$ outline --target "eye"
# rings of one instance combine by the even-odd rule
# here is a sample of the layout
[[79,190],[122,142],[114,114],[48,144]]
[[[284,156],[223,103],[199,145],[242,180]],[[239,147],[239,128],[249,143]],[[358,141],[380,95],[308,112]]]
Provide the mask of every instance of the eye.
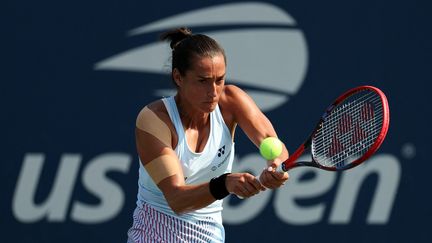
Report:
[[218,84],[220,84],[224,82],[225,78],[224,77],[219,79],[215,82]]

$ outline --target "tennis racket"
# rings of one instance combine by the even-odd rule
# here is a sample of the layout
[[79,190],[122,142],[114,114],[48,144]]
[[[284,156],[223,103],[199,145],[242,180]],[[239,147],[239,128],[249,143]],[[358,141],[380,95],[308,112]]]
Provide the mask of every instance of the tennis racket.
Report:
[[[309,137],[287,160],[280,164],[276,171],[283,172],[299,166],[311,166],[330,171],[340,171],[353,168],[366,160],[376,152],[384,140],[388,130],[389,124],[389,108],[387,99],[384,93],[378,88],[371,86],[360,86],[347,91],[334,101],[326,110],[313,131]],[[311,161],[296,161],[306,150],[310,150],[311,154]]]

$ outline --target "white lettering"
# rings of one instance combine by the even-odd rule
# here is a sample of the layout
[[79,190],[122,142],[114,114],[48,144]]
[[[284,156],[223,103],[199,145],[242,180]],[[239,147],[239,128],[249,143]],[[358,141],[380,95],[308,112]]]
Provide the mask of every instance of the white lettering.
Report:
[[[322,195],[329,191],[334,184],[337,174],[310,167],[300,167],[289,171],[290,177],[289,182],[284,186],[277,190],[274,205],[276,213],[281,220],[289,224],[296,225],[305,225],[317,223],[323,219],[323,215],[326,207],[327,206],[325,202],[317,203],[316,205],[302,206],[297,203],[297,199],[312,199]],[[312,174],[314,177],[307,179],[301,179],[307,174]],[[306,157],[302,156],[299,160],[310,159],[310,156]]]
[[85,169],[83,175],[83,183],[86,189],[94,195],[100,198],[100,203],[97,205],[88,205],[78,201],[74,203],[71,213],[71,217],[74,221],[84,223],[89,223],[93,224],[107,221],[115,217],[119,213],[123,206],[124,202],[124,194],[122,188],[116,183],[110,180],[106,176],[107,172],[117,171],[125,173],[128,171],[131,164],[131,158],[129,154],[112,153],[101,155],[91,160]]
[[[240,200],[233,195],[224,199],[223,209],[223,218],[225,223],[233,225],[244,224],[256,217],[266,206],[272,194],[271,190],[266,190],[251,198],[242,200],[242,201],[235,205],[229,204],[234,200]],[[254,175],[259,176],[266,164],[262,157],[258,154],[254,153],[245,157],[240,160],[235,158],[233,165],[233,172],[248,172]]]
[[[399,185],[401,173],[400,163],[395,156],[387,154],[378,154],[365,163],[351,170],[340,173],[335,173],[321,170],[316,168],[302,167],[290,170],[290,178],[287,184],[274,192],[276,193],[273,203],[276,215],[285,223],[293,225],[308,225],[324,221],[325,209],[331,207],[328,223],[333,224],[350,224],[354,208],[361,186],[369,175],[374,174],[378,176],[377,184],[366,221],[369,224],[384,224],[388,223]],[[223,217],[226,224],[236,225],[246,223],[259,215],[267,205],[274,191],[268,190],[249,199],[235,202],[235,195],[224,200],[224,208]],[[235,161],[233,171],[238,172],[248,171],[258,176],[262,171],[263,159],[255,153]],[[331,191],[336,186],[335,203],[325,202],[318,202],[312,205],[301,205],[298,200],[315,199]],[[340,183],[335,184],[338,176],[340,176]],[[309,159],[309,156],[303,156],[299,159]]]
[[329,221],[333,224],[346,224],[350,222],[352,215],[354,206],[361,186],[366,177],[374,173],[378,175],[378,181],[374,196],[372,200],[371,207],[367,219],[367,224],[384,224],[388,222],[400,181],[401,171],[400,165],[397,159],[391,155],[376,155],[368,161],[361,165],[351,170],[344,172],[342,176],[341,181],[331,213]]
[[[349,224],[352,219],[354,208],[364,181],[372,175],[377,175],[377,182],[374,191],[366,221],[369,224],[386,224],[389,220],[400,181],[401,173],[400,163],[396,157],[388,154],[378,154],[362,165],[354,169],[341,173],[334,173],[306,167],[293,169],[290,173],[290,179],[286,185],[275,191],[267,190],[249,199],[240,200],[233,196],[224,199],[224,206],[223,217],[226,224],[236,225],[246,223],[257,217],[269,203],[273,192],[276,193],[273,202],[275,213],[283,222],[293,225],[308,225],[324,221],[326,210],[330,208],[328,224]],[[12,209],[14,217],[21,223],[32,223],[45,219],[49,222],[62,222],[66,220],[70,204],[72,206],[70,216],[72,221],[88,224],[95,224],[108,221],[117,216],[124,204],[125,195],[123,189],[114,181],[106,175],[110,172],[116,172],[127,173],[130,168],[132,160],[130,154],[118,153],[110,153],[99,155],[88,162],[83,169],[82,177],[78,174],[82,158],[80,154],[65,154],[61,156],[59,166],[53,180],[52,187],[44,200],[40,202],[35,202],[37,188],[43,186],[40,181],[46,155],[38,153],[30,153],[25,155],[12,201]],[[266,163],[257,152],[246,156],[240,160],[236,159],[233,165],[233,172],[246,172],[259,176]],[[84,188],[100,200],[97,204],[88,204],[76,200],[71,202],[72,194],[77,178],[81,178]],[[319,197],[335,190],[334,203],[330,201],[320,201]],[[301,204],[301,200],[314,200],[313,204]],[[335,180],[340,176],[339,184]]]
[[36,189],[38,186],[43,165],[45,158],[44,154],[26,154],[20,174],[18,178],[17,186],[13,196],[12,209],[14,215],[17,220],[24,223],[30,223],[38,221],[46,217],[48,221],[54,222],[63,221],[65,220],[68,207],[80,164],[81,162],[81,156],[76,154],[66,154],[62,156],[59,168],[52,188],[49,194],[43,203],[35,205],[34,200]]

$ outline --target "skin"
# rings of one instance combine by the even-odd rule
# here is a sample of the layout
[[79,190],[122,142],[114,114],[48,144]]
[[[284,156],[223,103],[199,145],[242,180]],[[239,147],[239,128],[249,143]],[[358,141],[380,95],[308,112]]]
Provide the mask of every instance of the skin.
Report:
[[[199,152],[203,151],[209,137],[210,127],[210,113],[219,105],[226,125],[230,128],[232,136],[237,125],[242,129],[249,138],[257,147],[264,138],[277,135],[271,123],[246,93],[234,85],[225,85],[226,66],[224,58],[222,54],[211,57],[194,57],[192,68],[183,75],[175,68],[172,77],[178,86],[178,90],[175,98],[186,135],[189,147],[192,151]],[[159,181],[158,186],[164,194],[168,203],[175,213],[181,214],[202,208],[216,201],[209,191],[209,182],[196,185],[185,185],[183,173],[181,169],[174,175]],[[179,163],[178,159],[174,150],[178,141],[176,131],[162,102],[157,101],[147,106],[165,123],[171,132],[172,142],[171,146],[164,144],[155,137],[137,128],[136,133],[137,150],[141,160],[144,165],[160,155],[173,155],[173,163]],[[245,198],[253,196],[267,188],[272,189],[280,187],[288,178],[288,173],[280,173],[263,169],[258,181],[255,176],[248,173],[232,173],[226,177],[226,187],[229,192]],[[288,157],[288,152],[284,144],[282,154],[274,160],[268,162],[268,166],[274,169],[284,160]]]

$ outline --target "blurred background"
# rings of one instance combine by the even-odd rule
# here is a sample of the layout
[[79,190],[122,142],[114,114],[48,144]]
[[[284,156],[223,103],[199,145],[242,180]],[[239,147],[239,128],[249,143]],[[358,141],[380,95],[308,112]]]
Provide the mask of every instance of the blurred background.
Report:
[[[196,33],[208,34],[220,42],[227,52],[228,73],[227,82],[240,86],[249,93],[274,124],[280,137],[292,151],[303,142],[328,104],[347,89],[364,84],[377,86],[387,94],[391,110],[390,127],[387,138],[378,152],[366,163],[349,172],[333,173],[304,168],[291,170],[289,183],[281,189],[266,192],[245,201],[231,196],[224,201],[224,220],[227,242],[261,242],[275,240],[282,242],[429,242],[429,220],[432,216],[429,173],[432,166],[426,154],[431,145],[429,127],[432,116],[428,100],[430,86],[432,4],[428,1],[381,0],[347,1],[175,1],[171,0],[149,1],[96,0],[92,1],[49,1],[8,1],[2,4],[2,64],[0,95],[2,137],[1,142],[1,177],[0,224],[3,242],[125,242],[127,229],[131,226],[137,191],[138,163],[134,140],[135,119],[142,107],[154,100],[174,93],[169,74],[170,61],[168,44],[157,41],[160,33],[177,26],[188,26]],[[253,145],[239,129],[236,135],[236,157],[234,170],[258,174],[265,163]]]

